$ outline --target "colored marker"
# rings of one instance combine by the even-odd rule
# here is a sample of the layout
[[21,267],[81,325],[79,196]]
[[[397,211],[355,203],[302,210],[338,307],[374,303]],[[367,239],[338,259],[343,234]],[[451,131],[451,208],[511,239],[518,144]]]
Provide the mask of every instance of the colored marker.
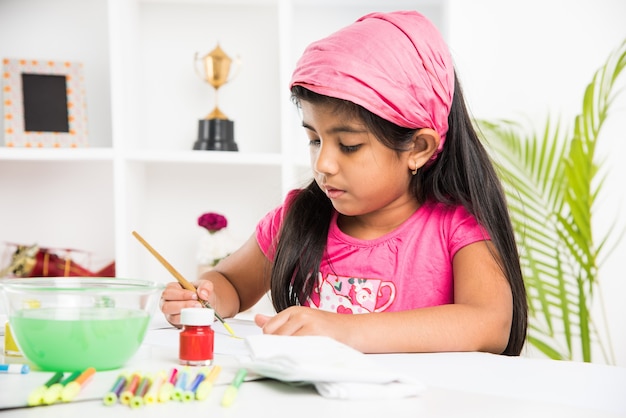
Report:
[[61,399],[61,394],[65,386],[76,379],[81,373],[81,371],[77,371],[72,373],[61,381],[52,385],[48,387],[43,397],[43,403],[49,405],[54,403]]
[[196,400],[202,400],[206,399],[212,390],[213,385],[219,374],[221,370],[221,366],[215,364],[202,382],[201,382],[196,390],[195,395]]
[[120,396],[120,402],[125,405],[130,405],[130,401],[133,397],[141,381],[141,375],[137,372],[132,375],[123,391]]
[[188,386],[182,395],[182,402],[189,402],[195,398],[195,393],[197,389],[200,384],[205,378],[208,372],[208,368],[202,368],[197,374],[193,380]]
[[166,379],[166,375],[164,371],[159,371],[156,375],[148,391],[144,396],[144,404],[149,405],[154,404],[158,399],[158,395],[161,387]]
[[172,394],[172,399],[178,401],[182,401],[182,393],[186,390],[187,386],[187,382],[189,377],[190,372],[189,372],[188,368],[184,368],[182,372],[180,373],[176,382],[174,390]]
[[0,373],[15,374],[25,374],[29,373],[30,369],[30,367],[26,364],[0,364]]
[[44,401],[44,395],[49,387],[59,382],[63,379],[64,373],[62,372],[56,372],[52,377],[41,386],[35,389],[29,396],[27,402],[29,406],[36,406],[41,405]]
[[221,404],[224,407],[228,407],[232,405],[237,395],[240,386],[245,378],[247,374],[247,369],[243,368],[239,369],[235,377],[230,385],[226,389],[222,399]]
[[174,368],[170,371],[169,377],[166,382],[164,382],[159,392],[158,401],[163,403],[169,401],[171,398],[174,390],[174,386],[176,382],[178,375],[178,369]]
[[145,375],[141,381],[134,395],[131,399],[129,404],[131,408],[135,409],[140,407],[144,405],[144,396],[148,391],[151,385],[152,381],[151,377],[149,375]]
[[118,401],[120,396],[128,381],[128,377],[125,373],[121,373],[117,378],[115,382],[108,393],[107,392],[103,398],[103,403],[108,406],[114,404]]
[[61,400],[64,402],[69,402],[74,399],[85,386],[86,386],[96,373],[96,369],[92,367],[89,367],[80,374],[77,378],[65,385],[61,393]]

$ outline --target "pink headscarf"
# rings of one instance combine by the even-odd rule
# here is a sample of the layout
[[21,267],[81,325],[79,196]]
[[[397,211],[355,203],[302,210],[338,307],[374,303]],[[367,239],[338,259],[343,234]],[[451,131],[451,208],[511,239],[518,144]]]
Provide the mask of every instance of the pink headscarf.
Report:
[[431,128],[437,131],[441,137],[438,152],[442,149],[448,129],[448,117],[454,91],[454,68],[448,48],[436,27],[424,16],[414,11],[401,11],[389,13],[371,13],[361,18],[354,23],[308,46],[299,61],[293,74],[290,86],[299,85],[319,94],[350,101],[399,126],[410,128]]

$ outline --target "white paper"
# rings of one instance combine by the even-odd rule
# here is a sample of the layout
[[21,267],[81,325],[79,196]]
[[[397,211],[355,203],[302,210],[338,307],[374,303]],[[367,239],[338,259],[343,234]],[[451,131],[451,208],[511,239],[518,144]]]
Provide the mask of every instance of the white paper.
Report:
[[421,382],[380,365],[362,353],[329,337],[319,336],[284,336],[263,334],[246,337],[246,343],[250,352],[250,360],[242,363],[244,367],[260,375],[287,382],[305,382],[313,384],[321,395],[328,398],[343,399],[394,399],[416,396],[426,389]]

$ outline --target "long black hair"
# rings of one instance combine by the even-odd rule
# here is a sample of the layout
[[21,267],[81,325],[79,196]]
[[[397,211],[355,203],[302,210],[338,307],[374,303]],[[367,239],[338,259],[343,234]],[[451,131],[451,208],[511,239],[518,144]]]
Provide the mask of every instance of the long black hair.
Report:
[[[508,344],[502,355],[519,355],[524,344],[527,330],[527,301],[518,252],[502,186],[493,165],[474,128],[465,104],[460,84],[455,75],[455,91],[448,119],[449,127],[442,152],[434,161],[419,169],[410,184],[413,193],[419,203],[429,200],[452,205],[463,205],[487,231],[497,253],[494,257],[510,284],[513,300],[513,311],[512,324]],[[288,207],[276,245],[276,251],[270,279],[272,300],[276,310],[280,311],[290,306],[302,304],[312,292],[326,248],[328,231],[333,211],[331,203],[314,180],[297,194]],[[384,145],[399,152],[409,150],[415,129],[400,127],[351,102],[320,95],[296,85],[292,89],[292,99],[297,106],[302,100],[314,104],[332,104],[339,111],[358,116]]]

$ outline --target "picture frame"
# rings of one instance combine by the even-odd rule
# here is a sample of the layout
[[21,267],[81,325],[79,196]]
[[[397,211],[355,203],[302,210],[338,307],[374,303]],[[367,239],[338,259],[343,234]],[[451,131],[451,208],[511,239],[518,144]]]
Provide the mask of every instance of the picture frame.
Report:
[[83,68],[82,63],[65,61],[14,59],[4,58],[3,63],[3,81],[4,139],[6,147],[44,148],[74,148],[87,146],[87,118]]

